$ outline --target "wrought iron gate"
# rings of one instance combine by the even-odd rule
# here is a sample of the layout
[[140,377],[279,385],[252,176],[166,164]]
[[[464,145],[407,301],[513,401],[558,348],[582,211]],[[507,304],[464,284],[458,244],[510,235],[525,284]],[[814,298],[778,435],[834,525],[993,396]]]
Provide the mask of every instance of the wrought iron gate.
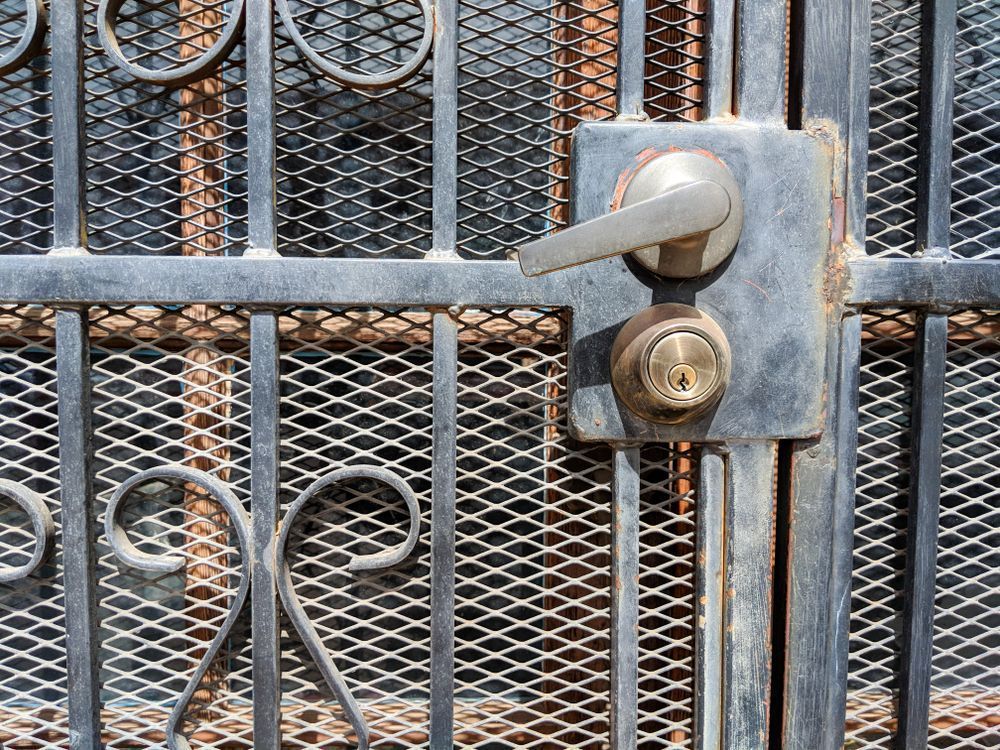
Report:
[[[8,748],[699,748],[986,748],[999,744],[997,495],[1000,482],[1000,287],[996,161],[998,10],[988,0],[515,0],[282,0],[0,1],[0,691],[0,746]],[[520,272],[517,249],[625,204],[621,195],[652,154],[709,150],[735,173],[746,210],[736,254],[706,276],[679,281],[616,257],[534,279]],[[652,303],[687,303],[714,315],[732,346],[733,375],[717,410],[674,425],[635,416],[608,384],[611,341],[628,317]]]

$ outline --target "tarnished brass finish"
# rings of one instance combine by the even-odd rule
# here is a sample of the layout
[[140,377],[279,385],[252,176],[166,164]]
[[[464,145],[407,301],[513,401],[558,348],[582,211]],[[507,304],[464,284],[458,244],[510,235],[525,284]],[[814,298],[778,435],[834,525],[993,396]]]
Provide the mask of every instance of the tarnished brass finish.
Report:
[[680,423],[703,413],[719,400],[728,381],[730,372],[730,349],[722,329],[706,314],[690,306],[679,304],[662,304],[647,308],[627,322],[618,335],[612,348],[611,361],[612,382],[617,395],[632,411],[650,420],[666,423]]

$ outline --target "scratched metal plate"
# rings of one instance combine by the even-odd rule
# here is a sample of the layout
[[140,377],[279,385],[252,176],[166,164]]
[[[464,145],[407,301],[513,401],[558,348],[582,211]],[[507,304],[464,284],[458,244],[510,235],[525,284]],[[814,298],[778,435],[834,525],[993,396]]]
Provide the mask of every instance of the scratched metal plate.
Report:
[[[653,153],[674,149],[711,151],[730,167],[743,192],[745,221],[740,243],[730,259],[711,274],[693,280],[661,281],[624,256],[586,265],[573,271],[580,299],[574,315],[570,348],[570,425],[580,439],[608,441],[640,440],[661,442],[767,438],[801,438],[819,433],[826,389],[824,366],[830,322],[826,288],[838,282],[830,252],[831,159],[829,144],[809,134],[758,125],[686,123],[648,125],[599,123],[582,125],[574,136],[572,185],[575,223],[608,213],[621,176]],[[712,316],[726,332],[733,355],[732,379],[719,405],[701,417],[684,425],[659,425],[637,417],[618,401],[611,386],[608,353],[619,329],[628,319],[649,305],[668,302],[691,304]]]

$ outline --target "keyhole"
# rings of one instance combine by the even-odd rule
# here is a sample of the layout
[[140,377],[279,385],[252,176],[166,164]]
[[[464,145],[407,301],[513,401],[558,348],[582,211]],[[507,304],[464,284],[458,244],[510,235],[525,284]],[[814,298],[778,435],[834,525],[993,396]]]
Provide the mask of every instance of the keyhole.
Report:
[[686,372],[682,372],[680,378],[678,382],[678,386],[679,390],[683,392],[688,390],[689,384]]

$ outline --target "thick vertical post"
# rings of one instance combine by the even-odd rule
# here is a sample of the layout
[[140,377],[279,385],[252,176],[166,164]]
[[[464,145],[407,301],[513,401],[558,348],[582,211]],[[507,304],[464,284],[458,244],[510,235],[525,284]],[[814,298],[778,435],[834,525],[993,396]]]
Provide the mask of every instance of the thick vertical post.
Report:
[[274,67],[273,9],[270,0],[247,0],[246,9],[247,91],[248,197],[248,247],[245,256],[277,256],[276,209]]
[[898,746],[908,748],[927,748],[939,510],[944,396],[948,320],[945,314],[927,313],[919,332],[914,369],[914,394],[909,504],[907,514],[907,553],[904,580],[904,605],[900,679]]
[[431,551],[430,740],[430,750],[452,750],[454,746],[453,734],[454,714],[454,619],[455,583],[456,450],[458,331],[458,320],[447,312],[436,312],[433,317],[433,417]]
[[740,118],[758,122],[780,122],[784,120],[785,100],[786,60],[785,44],[786,32],[786,0],[738,0],[739,17],[737,29],[736,108]]
[[624,119],[644,119],[645,26],[646,22],[646,0],[620,0],[619,9],[617,86],[616,91],[618,117]]
[[735,45],[735,0],[712,0],[708,3],[707,20],[704,110],[706,119],[731,115],[733,108],[734,63]]
[[726,490],[726,473],[724,452],[713,446],[705,446],[701,455],[697,499],[696,558],[697,562],[695,604],[696,608],[695,657],[695,750],[721,750],[723,662],[723,621],[724,521]]
[[835,463],[833,481],[831,530],[830,535],[831,557],[827,600],[828,622],[827,645],[828,661],[826,666],[827,686],[825,693],[826,708],[819,722],[826,731],[820,734],[821,742],[803,747],[817,747],[823,750],[837,750],[842,747],[845,718],[853,559],[853,542],[858,430],[857,419],[859,392],[862,315],[850,314],[841,324],[841,348],[837,379],[837,412],[842,417],[836,420],[835,455],[831,458]]
[[726,507],[725,583],[726,595],[723,710],[723,747],[727,750],[761,750],[767,747],[769,714],[772,577],[772,542],[774,523],[774,471],[776,456],[776,443],[768,441],[749,443],[728,444],[729,456]]
[[83,103],[82,4],[79,0],[54,0],[51,4],[51,32],[53,147],[53,252],[60,254],[72,254],[85,252],[86,241]]
[[[857,325],[861,317],[852,313],[844,322],[836,339],[827,356],[832,388],[821,439],[796,443],[792,454],[789,519],[786,660],[783,720],[781,746],[790,750],[831,750],[842,745],[843,715],[830,727],[825,720],[831,656],[829,640],[831,627],[850,591],[854,470],[856,461],[857,413],[860,332]],[[836,558],[839,580],[832,580],[831,573]],[[830,592],[836,591],[836,605]]]
[[256,311],[251,314],[251,463],[251,494],[252,550],[251,554],[254,730],[254,747],[263,750],[278,750],[281,746],[280,717],[280,657],[278,609],[276,589],[275,543],[278,518],[279,460],[279,359],[277,313],[269,311]]
[[[277,314],[271,311],[256,311],[251,314],[252,445],[251,459],[252,575],[252,618],[254,701],[254,748],[277,750],[281,747],[280,710],[280,655],[274,543],[278,516],[279,378]],[[277,255],[275,163],[274,49],[273,10],[270,0],[247,0],[246,10],[248,167],[248,256],[264,257]]]
[[96,607],[95,537],[92,480],[92,429],[91,422],[89,341],[85,311],[65,309],[56,312],[56,335],[59,436],[67,663],[68,667],[68,701],[70,746],[71,750],[99,750],[101,731],[97,650],[99,641]]
[[432,170],[433,180],[432,203],[432,248],[427,258],[457,259],[457,177],[458,107],[457,68],[457,0],[438,0],[435,4],[435,17],[433,59],[433,123]]
[[936,249],[945,254],[949,246],[953,119],[953,102],[956,24],[957,15],[956,0],[926,0],[922,5],[921,86],[919,110],[920,114],[917,177],[917,197],[915,238],[918,251]]
[[634,750],[637,746],[638,703],[639,537],[639,449],[634,447],[616,447],[613,451],[611,514],[611,663],[610,696],[611,750]]

